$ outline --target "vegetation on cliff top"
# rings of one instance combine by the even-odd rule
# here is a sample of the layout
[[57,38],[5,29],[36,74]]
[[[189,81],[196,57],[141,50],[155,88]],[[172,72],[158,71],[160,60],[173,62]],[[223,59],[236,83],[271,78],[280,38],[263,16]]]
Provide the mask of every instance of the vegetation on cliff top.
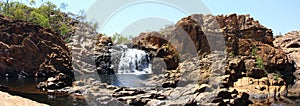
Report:
[[84,22],[85,20],[85,12],[83,11],[80,12],[79,15],[71,13],[65,13],[61,11],[66,9],[68,5],[64,3],[62,3],[59,7],[53,3],[49,1],[42,2],[40,6],[38,7],[36,6],[36,2],[35,0],[31,0],[27,1],[30,6],[28,6],[25,4],[18,2],[6,0],[7,1],[0,1],[0,13],[5,16],[8,17],[16,19],[21,20],[32,22],[41,26],[45,28],[49,28],[58,33],[61,35],[63,39],[68,39],[71,35],[72,37],[72,31],[74,24],[78,23],[79,21],[85,24],[90,26],[95,29],[97,28],[97,23],[89,22]]

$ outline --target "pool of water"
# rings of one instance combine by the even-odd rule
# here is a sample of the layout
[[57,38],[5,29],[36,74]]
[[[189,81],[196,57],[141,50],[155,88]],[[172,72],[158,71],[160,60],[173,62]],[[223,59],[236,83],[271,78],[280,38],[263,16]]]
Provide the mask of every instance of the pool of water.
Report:
[[44,91],[42,91],[36,88],[36,84],[40,82],[40,81],[44,81],[46,79],[36,78],[20,78],[22,79],[14,78],[0,78],[0,84],[9,88],[8,90],[2,90],[2,91],[10,93],[11,95],[15,95],[30,99],[38,102],[48,104],[52,106],[87,106],[87,103],[82,99],[75,98],[65,94],[50,94]]
[[145,82],[150,76],[150,74],[143,74],[139,75],[131,74],[114,74],[112,75],[99,75],[101,82],[106,83],[117,86],[130,87],[146,87]]

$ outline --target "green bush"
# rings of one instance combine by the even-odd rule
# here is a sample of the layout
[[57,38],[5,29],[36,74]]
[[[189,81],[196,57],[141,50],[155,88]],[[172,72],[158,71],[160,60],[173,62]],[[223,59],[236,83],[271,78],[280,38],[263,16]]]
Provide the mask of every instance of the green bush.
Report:
[[258,55],[256,58],[256,63],[257,63],[256,67],[260,69],[264,70],[265,68],[263,64],[264,63],[263,59],[261,59]]
[[29,20],[35,23],[40,25],[45,28],[50,28],[50,26],[49,19],[45,16],[37,12],[33,11],[32,11],[30,15],[30,17],[31,19]]
[[63,37],[64,38],[69,37],[67,35],[70,31],[70,30],[67,25],[68,24],[64,24],[64,22],[59,29],[61,33],[61,34]]
[[132,37],[133,36],[128,36],[128,37],[120,35],[122,34],[115,33],[112,37],[112,41],[115,43],[129,43],[131,41]]
[[256,53],[258,50],[256,46],[257,45],[252,45],[252,47],[250,55],[252,56],[256,56]]
[[[3,15],[8,17],[26,21],[32,22],[36,24],[40,25],[45,28],[52,28],[52,30],[56,32],[61,34],[61,35],[66,37],[67,34],[70,30],[71,28],[72,27],[67,25],[67,21],[69,17],[65,17],[65,13],[61,12],[60,10],[56,5],[49,1],[43,2],[40,6],[36,8],[27,6],[24,4],[17,2],[8,2],[0,1],[0,11],[2,14]],[[31,6],[35,5],[35,0],[31,0],[29,1],[28,1]],[[63,5],[68,5],[66,4],[65,4]]]

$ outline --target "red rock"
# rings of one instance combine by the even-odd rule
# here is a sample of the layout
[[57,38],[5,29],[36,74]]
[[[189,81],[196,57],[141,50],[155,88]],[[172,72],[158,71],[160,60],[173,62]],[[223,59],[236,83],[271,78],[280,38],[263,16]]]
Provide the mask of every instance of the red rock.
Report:
[[[17,76],[21,71],[25,72],[27,76],[49,77],[61,72],[71,76],[73,76],[71,64],[70,53],[67,47],[62,39],[60,35],[51,31],[52,30],[45,29],[38,25],[31,23],[23,21],[10,19],[0,16],[0,58],[0,63],[2,67],[0,68],[1,76],[6,76],[3,74],[8,74],[8,76]],[[46,68],[51,67],[53,68]]]

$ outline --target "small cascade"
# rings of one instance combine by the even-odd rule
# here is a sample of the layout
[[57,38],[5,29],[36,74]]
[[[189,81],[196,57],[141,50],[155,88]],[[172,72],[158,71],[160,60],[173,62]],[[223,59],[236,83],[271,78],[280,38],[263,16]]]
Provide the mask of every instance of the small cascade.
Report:
[[100,76],[101,81],[110,84],[117,86],[137,87],[141,87],[145,86],[144,82],[149,76],[152,72],[151,55],[145,51],[133,48],[130,47],[126,45],[118,44],[119,45],[114,45],[108,46],[101,51],[103,51],[96,59],[97,70]]
[[118,66],[118,70],[117,73],[120,74],[134,74],[138,75],[143,74],[151,74],[152,72],[151,67],[150,58],[149,54],[144,51],[136,49],[128,48],[123,52],[122,53]]

